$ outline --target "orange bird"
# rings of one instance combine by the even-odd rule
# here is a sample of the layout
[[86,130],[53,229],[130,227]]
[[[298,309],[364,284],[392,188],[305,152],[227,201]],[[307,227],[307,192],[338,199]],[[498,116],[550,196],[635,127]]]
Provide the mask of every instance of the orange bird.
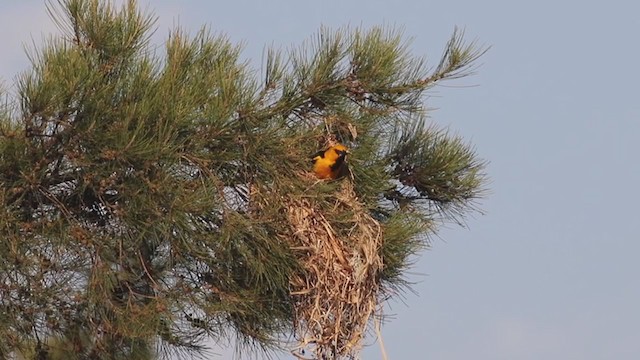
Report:
[[341,144],[336,144],[323,151],[316,153],[313,158],[314,164],[313,170],[317,177],[321,179],[336,179],[345,176],[347,171],[346,159],[346,155],[349,154],[348,148]]

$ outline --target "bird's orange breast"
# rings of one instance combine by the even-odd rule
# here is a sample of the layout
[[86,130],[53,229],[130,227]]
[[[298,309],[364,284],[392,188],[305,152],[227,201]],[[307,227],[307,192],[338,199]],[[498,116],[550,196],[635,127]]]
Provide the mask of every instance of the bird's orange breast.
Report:
[[325,179],[330,178],[332,179],[336,177],[337,173],[333,170],[331,166],[333,162],[327,160],[323,158],[317,157],[314,165],[313,170],[317,177],[321,179]]

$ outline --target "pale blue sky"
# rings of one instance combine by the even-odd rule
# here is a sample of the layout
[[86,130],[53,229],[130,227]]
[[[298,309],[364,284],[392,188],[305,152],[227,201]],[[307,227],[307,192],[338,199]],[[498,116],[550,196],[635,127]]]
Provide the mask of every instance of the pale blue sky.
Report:
[[[640,170],[636,157],[640,154],[640,102],[638,98],[640,51],[640,6],[632,1],[476,1],[470,0],[430,2],[415,0],[388,1],[142,1],[160,17],[155,40],[159,45],[174,23],[194,31],[205,23],[246,44],[245,54],[259,68],[263,47],[272,43],[286,48],[311,36],[323,25],[331,27],[386,24],[404,26],[407,35],[414,38],[412,49],[416,55],[426,55],[435,63],[455,25],[466,27],[468,36],[493,46],[477,75],[439,89],[428,105],[440,108],[431,115],[435,123],[449,127],[474,143],[480,156],[488,160],[492,194],[481,203],[487,215],[470,218],[469,230],[447,225],[431,251],[422,254],[410,278],[418,295],[408,293],[403,302],[393,302],[387,312],[396,316],[382,329],[389,359],[482,360],[542,359],[587,360],[640,358],[640,250],[638,213]],[[9,85],[14,74],[28,65],[21,44],[41,40],[41,34],[56,30],[45,14],[43,1],[3,1],[0,7],[0,77]],[[364,350],[363,359],[381,359],[379,348],[373,345]]]

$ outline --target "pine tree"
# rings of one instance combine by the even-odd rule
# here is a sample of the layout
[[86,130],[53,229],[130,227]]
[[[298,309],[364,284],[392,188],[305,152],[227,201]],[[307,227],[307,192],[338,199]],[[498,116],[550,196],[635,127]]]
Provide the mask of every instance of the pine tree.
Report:
[[[176,352],[199,353],[207,337],[223,343],[233,335],[240,343],[266,350],[290,346],[284,339],[293,334],[299,345],[294,354],[330,358],[355,356],[361,338],[380,313],[380,304],[406,287],[405,271],[442,221],[461,220],[482,194],[485,185],[484,164],[465,141],[426,122],[425,94],[441,81],[467,76],[485,49],[463,41],[463,32],[455,31],[437,67],[429,70],[423,60],[412,56],[400,32],[381,28],[322,30],[313,40],[288,54],[269,49],[261,76],[240,59],[241,48],[204,29],[191,38],[178,28],[171,33],[161,55],[149,42],[155,18],[140,12],[133,0],[120,9],[103,0],[62,0],[47,7],[63,34],[47,41],[43,48],[30,51],[31,69],[17,79],[16,94],[5,93],[0,120],[0,358],[15,354],[41,359],[145,359]],[[311,172],[310,155],[338,141],[350,147],[347,177],[333,181],[318,180]]]

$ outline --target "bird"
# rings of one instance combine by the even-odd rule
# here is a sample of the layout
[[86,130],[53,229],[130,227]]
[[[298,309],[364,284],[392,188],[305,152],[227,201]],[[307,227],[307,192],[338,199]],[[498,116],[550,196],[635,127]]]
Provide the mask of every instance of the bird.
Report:
[[331,146],[327,149],[314,154],[313,159],[314,163],[313,170],[317,177],[321,179],[335,179],[340,178],[346,175],[347,171],[346,156],[349,152],[347,147],[339,143]]

